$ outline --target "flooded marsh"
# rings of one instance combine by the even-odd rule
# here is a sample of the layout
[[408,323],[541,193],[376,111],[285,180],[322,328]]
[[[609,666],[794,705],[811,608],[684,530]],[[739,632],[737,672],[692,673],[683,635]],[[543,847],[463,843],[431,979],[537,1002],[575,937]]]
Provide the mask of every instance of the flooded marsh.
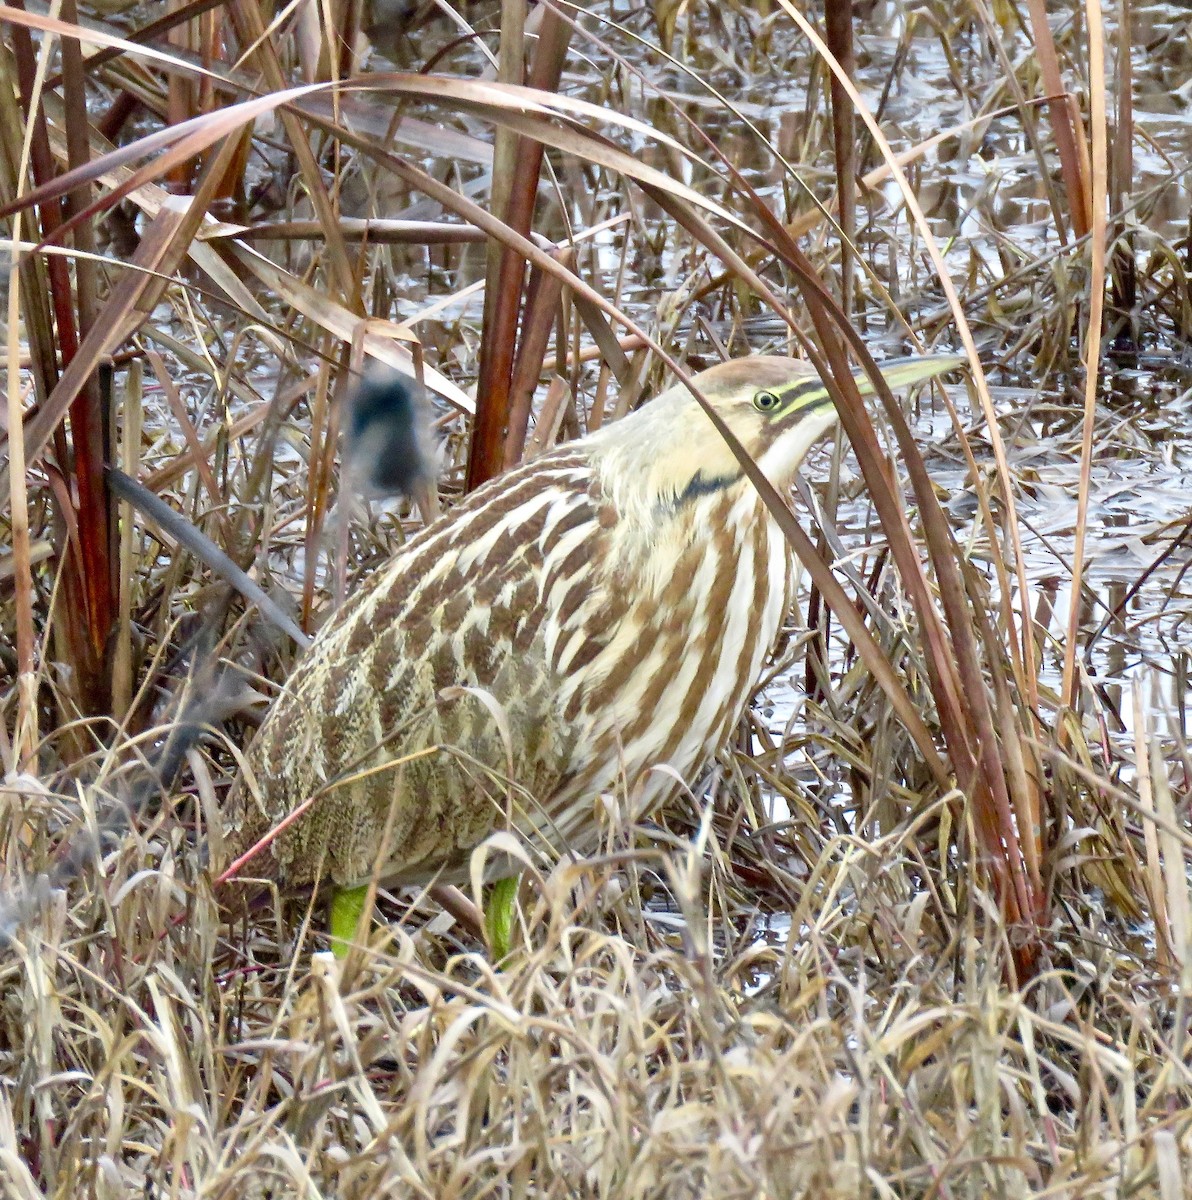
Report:
[[[1192,21],[1184,5],[946,4],[664,0],[149,5],[110,1],[1,11],[0,204],[5,237],[7,399],[0,435],[0,1196],[311,1197],[1184,1197],[1192,1165],[1192,943],[1189,706],[1192,701]],[[231,795],[256,785],[251,745],[312,637],[410,545],[435,509],[466,513],[482,480],[623,420],[685,376],[756,353],[812,361],[841,422],[810,451],[777,516],[795,555],[789,608],[752,700],[714,757],[641,813],[649,771],[583,798],[593,841],[577,856],[501,825],[486,852],[523,866],[504,933],[480,861],[454,898],[373,875],[357,946],[333,956],[325,916],[333,872],[291,888],[268,865],[277,828],[230,868]],[[355,380],[378,362],[423,381],[436,496],[357,495],[344,456]],[[869,382],[864,358],[959,354],[968,365],[885,397]],[[663,589],[637,652],[718,591],[699,568]],[[469,579],[442,607],[477,660],[502,637]],[[493,678],[433,678],[436,699],[468,693],[514,751],[528,735],[492,696]],[[705,441],[695,425],[633,459],[663,476]],[[647,696],[646,728],[675,702],[640,669],[609,702]],[[700,627],[747,629],[762,617],[731,603]],[[333,728],[351,699],[306,706],[311,729]],[[380,620],[351,643],[362,662],[392,630]],[[719,554],[727,527],[694,523],[688,538]],[[672,508],[716,490],[709,471],[673,493]],[[683,697],[695,712],[719,664]],[[349,777],[386,769],[365,754]]]

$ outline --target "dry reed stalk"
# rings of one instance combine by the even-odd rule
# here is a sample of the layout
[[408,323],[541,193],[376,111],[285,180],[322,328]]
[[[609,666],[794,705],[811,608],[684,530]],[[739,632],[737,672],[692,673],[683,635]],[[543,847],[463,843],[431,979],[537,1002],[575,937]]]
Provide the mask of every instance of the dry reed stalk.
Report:
[[[1073,595],[1079,594],[1084,573],[1097,390],[1100,369],[1107,247],[1108,138],[1103,25],[1100,9],[1090,4],[1087,9],[1090,91],[1091,187],[1090,268],[1087,330],[1084,339],[1085,351],[1084,422],[1080,461],[1081,465],[1073,555]],[[1070,613],[1061,687],[1061,705],[1072,709],[1076,700],[1076,661],[1079,606],[1073,603]]]

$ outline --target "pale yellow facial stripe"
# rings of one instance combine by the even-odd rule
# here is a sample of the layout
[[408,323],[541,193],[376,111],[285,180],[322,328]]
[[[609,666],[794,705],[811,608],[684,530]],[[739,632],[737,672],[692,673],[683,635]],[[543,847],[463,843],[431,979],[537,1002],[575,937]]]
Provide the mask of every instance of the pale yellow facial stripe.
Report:
[[772,411],[777,415],[787,416],[819,405],[830,401],[831,397],[823,382],[818,377],[815,376],[763,389],[779,399],[781,405]]

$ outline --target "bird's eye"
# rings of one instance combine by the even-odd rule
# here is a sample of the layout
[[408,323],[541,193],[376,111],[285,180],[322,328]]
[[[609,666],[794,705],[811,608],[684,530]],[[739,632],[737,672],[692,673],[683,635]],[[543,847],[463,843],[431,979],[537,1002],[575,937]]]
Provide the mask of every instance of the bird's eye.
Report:
[[779,397],[772,392],[763,390],[756,393],[753,399],[754,406],[758,411],[766,413],[774,411],[780,407],[781,401]]

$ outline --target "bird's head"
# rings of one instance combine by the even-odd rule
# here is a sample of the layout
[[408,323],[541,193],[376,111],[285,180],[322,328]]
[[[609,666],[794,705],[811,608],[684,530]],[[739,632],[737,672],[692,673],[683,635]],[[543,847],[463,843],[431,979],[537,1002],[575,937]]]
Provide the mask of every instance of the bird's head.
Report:
[[[677,383],[637,412],[589,439],[603,464],[606,484],[613,481],[623,512],[642,506],[677,508],[743,482],[745,476],[733,452],[685,386]],[[770,481],[780,489],[788,488],[809,449],[836,424],[837,416],[829,391],[813,368],[803,360],[760,355],[726,361],[695,375],[693,382]],[[964,359],[940,356],[889,360],[880,369],[892,388],[922,381],[958,366]],[[861,371],[854,376],[863,395],[874,391],[868,377]]]

